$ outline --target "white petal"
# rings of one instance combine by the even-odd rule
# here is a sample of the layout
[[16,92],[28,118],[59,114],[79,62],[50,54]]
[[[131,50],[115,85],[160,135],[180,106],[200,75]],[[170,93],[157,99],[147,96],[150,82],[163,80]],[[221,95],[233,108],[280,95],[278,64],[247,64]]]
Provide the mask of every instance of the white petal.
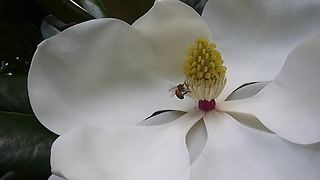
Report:
[[204,10],[203,15],[211,30],[212,34],[212,38],[217,44],[221,52],[227,68],[228,83],[222,95],[222,100],[236,88],[245,83],[256,81],[268,81],[273,79],[279,71],[286,58],[291,50],[303,41],[304,38],[319,31],[320,25],[320,0],[306,0],[302,1],[298,0],[263,1],[258,0],[209,0]]
[[210,30],[199,14],[187,5],[177,0],[168,0],[162,1],[156,0],[154,6],[143,16],[133,24],[134,28],[147,38],[156,52],[158,57],[153,64],[158,68],[160,73],[165,74],[171,81],[183,80],[183,61],[187,48],[191,46],[198,37],[205,37],[210,38]]
[[110,179],[115,180],[189,180],[190,176],[190,162],[188,153],[185,142],[185,136],[190,127],[202,117],[204,113],[195,110],[168,124],[156,126],[113,126],[93,125],[74,129],[59,137],[54,143],[52,148],[51,161],[52,172],[58,172],[68,179],[87,180],[89,179],[100,180]]
[[[175,98],[170,98],[169,88],[165,80],[155,75],[153,70],[149,67],[150,59],[154,58],[153,51],[148,44],[132,27],[125,23],[114,19],[99,19],[86,22],[72,27],[54,37],[47,40],[40,44],[34,56],[31,66],[28,82],[28,88],[31,102],[34,112],[43,124],[52,131],[59,134],[71,128],[84,123],[103,122],[110,124],[119,123],[128,123],[132,124],[142,120],[154,112],[160,109],[175,109],[180,110],[188,100],[180,101]],[[115,116],[123,121],[115,121]]]
[[[242,99],[251,97],[258,93],[259,92],[266,86],[271,82],[269,81],[265,82],[261,82],[251,83],[243,86],[239,88],[230,94],[226,100],[227,101]],[[253,115],[245,113],[231,112],[229,112],[227,113],[239,122],[245,125],[250,127],[268,132],[272,132],[267,128]]]
[[319,68],[320,66],[320,35],[315,37],[314,37],[297,47],[289,56],[284,66],[273,82],[272,82],[256,95],[251,98],[225,103],[218,106],[220,110],[242,112],[250,113],[256,115],[263,124],[277,134],[286,139],[296,143],[306,144],[320,142],[320,122],[319,118],[320,114],[320,98],[319,94],[320,86],[320,80],[319,82],[320,72]]
[[[190,158],[190,162],[193,162],[199,155],[201,153],[206,142],[206,130],[202,119],[192,126],[188,132],[186,136],[186,144],[189,152]],[[171,122],[182,116],[186,112],[176,111],[167,111],[147,119],[140,123],[138,124],[141,125],[149,125],[147,126],[159,125]]]
[[225,113],[214,112],[209,114],[205,117],[205,121],[208,133],[208,140],[204,151],[196,161],[192,165],[192,180],[211,180],[215,179],[220,180],[272,180],[314,180],[320,178],[320,147],[312,147],[294,144],[286,141],[273,134],[267,133],[246,127],[240,124]]

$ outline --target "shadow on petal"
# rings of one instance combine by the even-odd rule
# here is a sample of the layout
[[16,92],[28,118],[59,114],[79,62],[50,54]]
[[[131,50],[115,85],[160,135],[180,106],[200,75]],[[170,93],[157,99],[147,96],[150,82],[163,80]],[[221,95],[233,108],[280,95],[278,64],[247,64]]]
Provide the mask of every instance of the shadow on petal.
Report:
[[172,122],[173,121],[179,118],[187,112],[172,110],[160,110],[155,112],[144,120],[141,122],[137,124],[139,125],[152,126],[157,125],[161,125]]
[[190,157],[190,163],[192,164],[199,156],[202,152],[204,148],[207,141],[207,130],[204,123],[203,119],[199,121],[188,131],[188,132],[186,136],[186,142]]
[[233,112],[227,112],[227,114],[228,114],[240,123],[248,127],[263,131],[269,133],[274,133],[260,122],[258,118],[253,115],[245,113]]
[[267,86],[271,81],[263,81],[261,82],[252,82],[244,84],[236,89],[227,97],[226,101],[236,100],[248,98],[253,96],[260,92],[263,88]]

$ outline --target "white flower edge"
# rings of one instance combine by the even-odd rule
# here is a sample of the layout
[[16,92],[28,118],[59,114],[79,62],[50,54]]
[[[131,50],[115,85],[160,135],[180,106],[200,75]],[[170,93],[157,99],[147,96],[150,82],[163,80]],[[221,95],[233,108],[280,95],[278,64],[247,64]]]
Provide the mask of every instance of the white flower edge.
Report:
[[246,99],[226,102],[219,105],[218,109],[224,111],[241,112],[253,114],[267,127],[278,135],[292,142],[302,144],[310,144],[320,142],[320,123],[319,119],[320,105],[320,97],[319,95],[320,83],[319,79],[320,75],[320,58],[320,33],[315,36],[311,36],[291,52],[281,70],[274,80],[260,92],[254,96]]
[[72,129],[58,138],[52,146],[51,161],[52,172],[60,175],[68,179],[93,179],[98,180],[102,179],[125,180],[137,179],[146,180],[164,180],[190,180],[190,161],[188,151],[185,142],[185,136],[188,131],[205,113],[194,110],[191,112],[187,113],[174,121],[163,125],[153,126],[110,126],[102,124],[95,124]]
[[[205,115],[197,110],[193,110],[174,121],[162,125],[150,126],[116,126],[110,127],[99,124],[74,129],[59,137],[53,145],[51,160],[53,172],[68,178],[85,179],[94,177],[94,179],[104,179],[109,178],[127,180],[134,178],[149,179],[161,179],[165,178],[169,180],[212,179],[230,179],[241,177],[251,180],[258,179],[264,180],[271,179],[280,180],[289,177],[295,180],[301,179],[312,180],[319,176],[317,169],[320,164],[320,146],[302,146],[281,139],[277,135],[250,128],[245,127],[225,113],[219,112],[210,112]],[[208,134],[208,140],[203,151],[197,159],[191,164],[186,148],[185,139],[187,132],[203,115]]]
[[[175,57],[183,55],[187,44],[198,36],[210,36],[205,32],[209,32],[208,28],[197,13],[189,7],[178,1],[156,1],[154,6],[147,14],[137,21],[133,27],[119,20],[113,19],[98,19],[79,24],[68,29],[54,37],[46,40],[40,44],[33,58],[28,79],[28,88],[31,104],[34,112],[42,124],[55,133],[60,134],[76,126],[89,123],[102,122],[110,124],[135,124],[159,109],[183,110],[191,106],[192,100],[188,99],[182,102],[170,96],[166,82],[167,71],[159,71],[157,67],[160,63],[166,67],[174,67],[174,71],[180,68],[182,64],[176,67],[172,65],[172,58],[164,59],[158,55],[165,51]],[[162,38],[168,29],[172,29],[170,33],[180,35],[175,40],[176,49],[171,47],[172,39]],[[156,27],[150,28],[150,22],[167,23],[166,28],[162,30]],[[152,31],[153,37],[167,39],[167,41],[157,43],[146,35]],[[119,122],[114,120],[115,115],[124,121]],[[183,80],[183,73],[178,79]],[[185,25],[180,22],[189,21]],[[171,73],[175,74],[179,71]]]
[[285,179],[296,180],[312,180],[317,179],[320,175],[318,169],[320,165],[320,146],[308,146],[298,145],[279,138],[277,135],[246,127],[241,124],[225,113],[217,112],[210,112],[205,117],[205,123],[208,133],[207,142],[203,151],[192,165],[192,180],[203,180],[220,179],[227,180],[231,179],[262,180],[281,180]]
[[228,69],[228,82],[223,93],[219,98],[223,100],[236,88],[248,82],[265,81],[271,81],[277,75],[290,52],[297,46],[303,42],[305,38],[318,32],[320,27],[319,18],[320,20],[320,2],[317,0],[307,0],[302,2],[289,0],[273,1],[247,0],[208,0],[202,15],[211,30],[212,40],[216,42]]

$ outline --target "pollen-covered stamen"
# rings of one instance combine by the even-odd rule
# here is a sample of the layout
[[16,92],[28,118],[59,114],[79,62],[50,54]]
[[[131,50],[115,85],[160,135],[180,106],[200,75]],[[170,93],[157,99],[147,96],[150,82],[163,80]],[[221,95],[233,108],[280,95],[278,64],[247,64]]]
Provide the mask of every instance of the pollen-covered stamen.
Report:
[[223,63],[220,52],[216,51],[216,45],[213,43],[209,43],[208,39],[204,38],[198,38],[193,46],[188,49],[186,55],[184,63],[184,72],[186,79],[185,83],[188,87],[190,91],[187,95],[197,100],[202,100],[210,102],[218,97],[222,91],[226,83],[226,68]]

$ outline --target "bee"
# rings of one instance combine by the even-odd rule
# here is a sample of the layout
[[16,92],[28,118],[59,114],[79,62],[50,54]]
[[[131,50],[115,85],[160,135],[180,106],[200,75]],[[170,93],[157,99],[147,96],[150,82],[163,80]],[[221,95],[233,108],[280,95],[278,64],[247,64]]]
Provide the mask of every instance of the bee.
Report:
[[184,84],[180,84],[168,90],[172,92],[171,97],[174,95],[178,98],[180,99],[184,99],[184,97],[187,93],[191,92],[186,84],[187,83],[182,83]]

